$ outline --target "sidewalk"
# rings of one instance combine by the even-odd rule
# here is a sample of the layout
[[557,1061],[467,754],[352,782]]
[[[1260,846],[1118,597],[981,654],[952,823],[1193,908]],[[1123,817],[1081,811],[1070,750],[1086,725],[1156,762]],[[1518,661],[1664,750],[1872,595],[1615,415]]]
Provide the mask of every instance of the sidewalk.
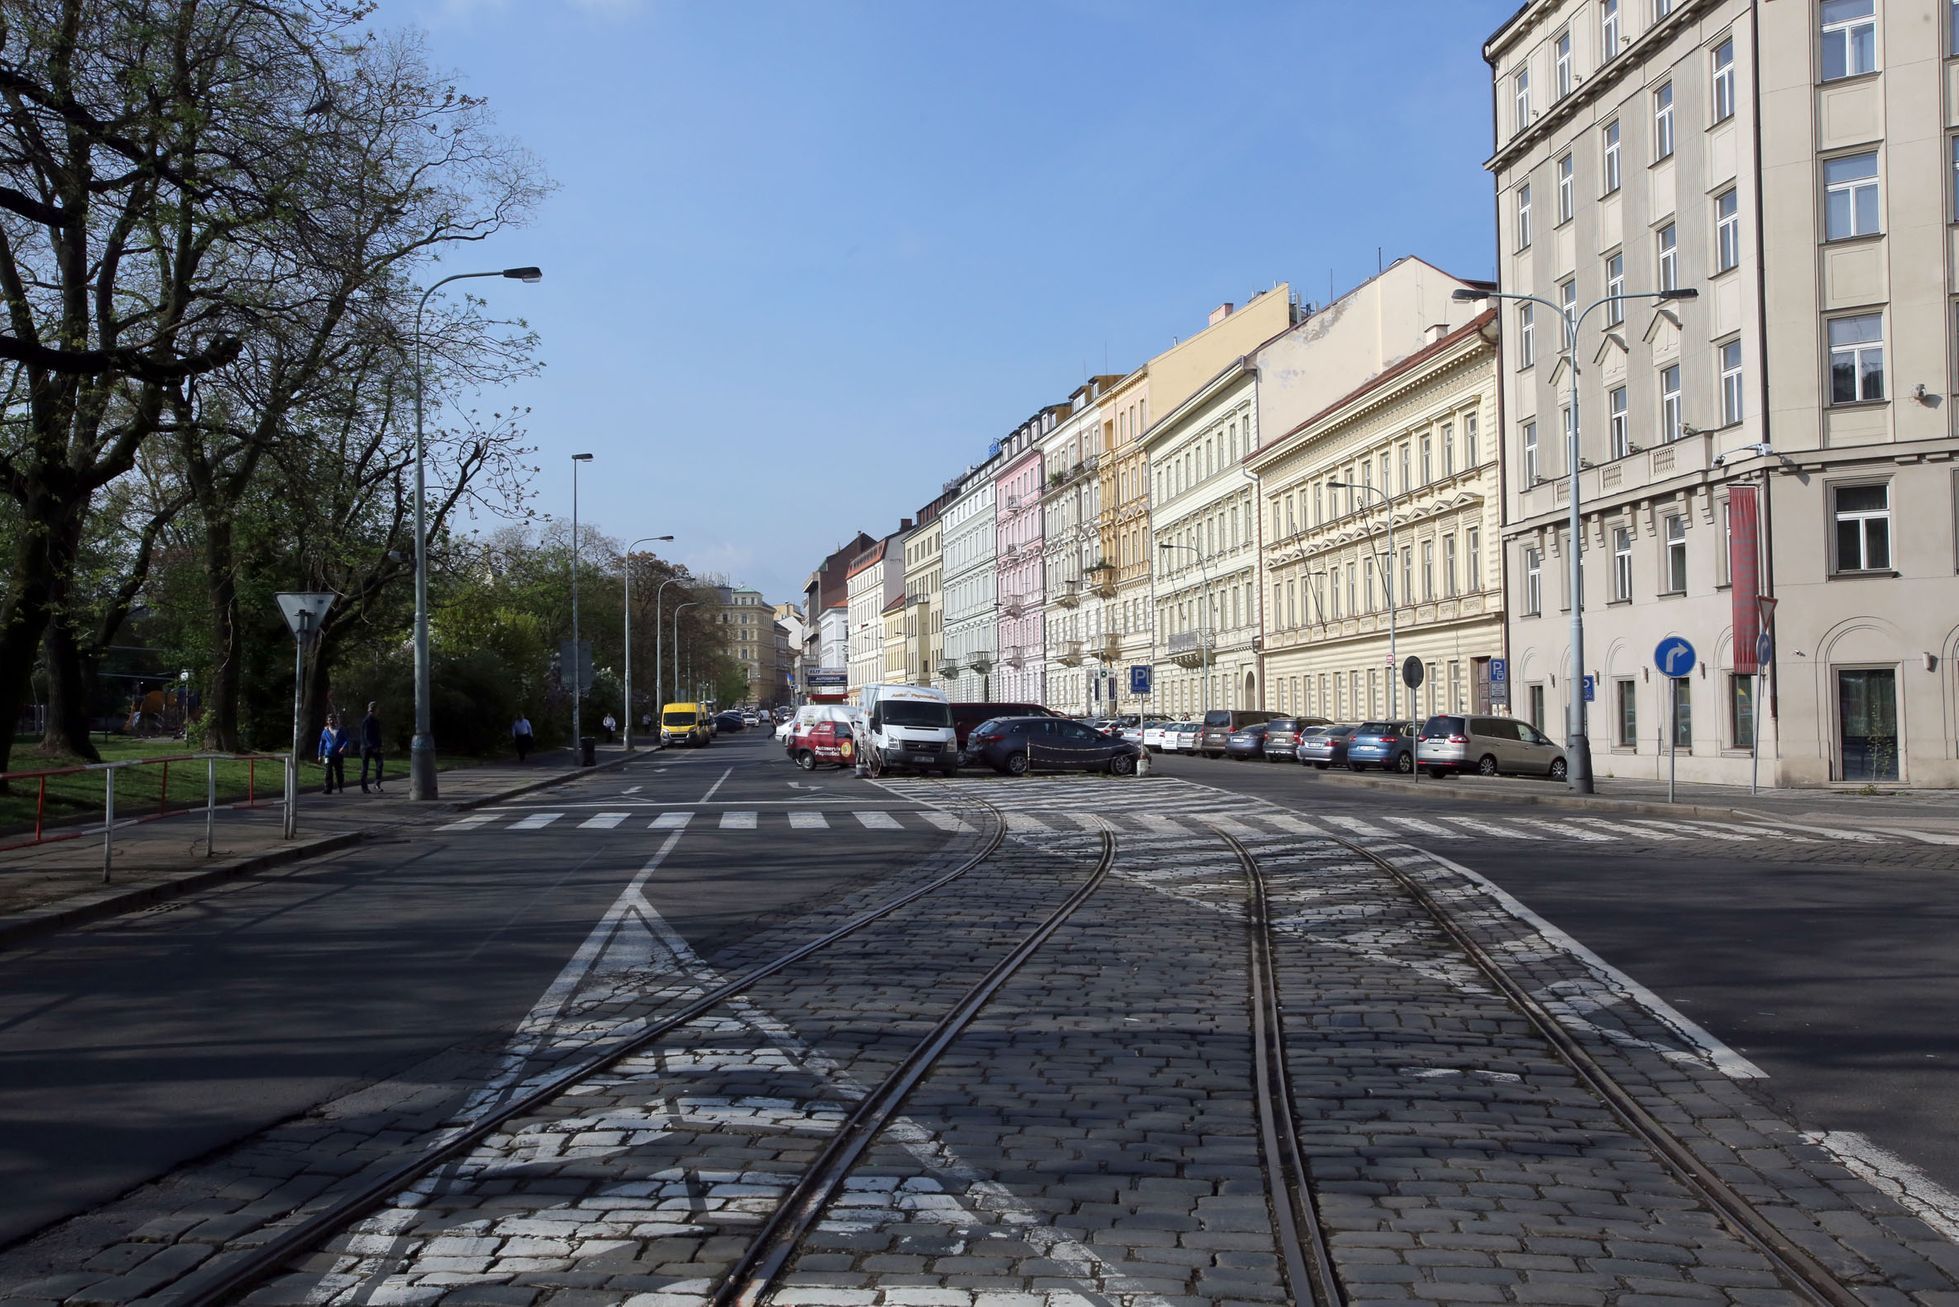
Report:
[[119,824],[113,838],[111,882],[103,884],[103,832],[99,819],[79,837],[0,852],[0,949],[36,936],[146,906],[227,880],[332,852],[375,835],[451,820],[457,811],[491,804],[617,766],[653,750],[628,755],[621,746],[600,746],[597,768],[575,768],[571,748],[538,752],[525,764],[503,761],[439,772],[437,801],[411,805],[405,764],[390,772],[385,793],[362,794],[356,785],[343,794],[321,794],[317,772],[303,773],[296,840],[283,839],[281,806],[276,802],[217,809],[211,849],[205,846],[205,816],[202,809],[161,819]]

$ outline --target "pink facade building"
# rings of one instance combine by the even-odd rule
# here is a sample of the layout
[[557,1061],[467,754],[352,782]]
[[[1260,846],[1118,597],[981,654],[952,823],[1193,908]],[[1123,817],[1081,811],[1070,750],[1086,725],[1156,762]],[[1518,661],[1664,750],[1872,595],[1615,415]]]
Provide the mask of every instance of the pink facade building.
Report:
[[1043,588],[1043,517],[1040,506],[1044,464],[1038,440],[1058,420],[1052,408],[1030,419],[1002,443],[1003,462],[995,480],[996,552],[998,611],[997,635],[998,667],[992,679],[992,696],[995,701],[1045,703],[1044,593]]

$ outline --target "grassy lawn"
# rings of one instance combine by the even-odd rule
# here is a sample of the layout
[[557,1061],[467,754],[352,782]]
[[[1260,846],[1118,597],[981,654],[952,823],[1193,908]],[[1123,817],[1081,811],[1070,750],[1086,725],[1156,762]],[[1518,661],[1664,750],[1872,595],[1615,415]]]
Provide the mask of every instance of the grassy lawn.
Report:
[[[116,813],[121,818],[204,807],[206,799],[207,765],[203,760],[169,763],[166,776],[163,763],[120,769],[116,778]],[[49,825],[84,818],[101,818],[106,780],[101,770],[47,777],[43,823]],[[257,762],[255,771],[247,762],[222,760],[216,764],[216,797],[220,805],[245,800],[249,785],[255,798],[277,801],[282,791],[282,767],[277,760]],[[33,832],[40,782],[37,778],[11,781],[9,793],[0,794],[0,838]],[[174,757],[194,751],[179,740],[143,740],[115,736],[97,744],[105,763]],[[34,750],[39,737],[16,737],[11,765],[15,771],[42,771],[82,765],[81,760],[49,757]],[[323,770],[309,761],[301,767],[300,784],[316,788],[322,784]],[[405,787],[407,780],[407,758],[389,758],[388,776]],[[440,770],[477,766],[483,759],[444,757]],[[359,758],[348,759],[348,780],[358,784]]]

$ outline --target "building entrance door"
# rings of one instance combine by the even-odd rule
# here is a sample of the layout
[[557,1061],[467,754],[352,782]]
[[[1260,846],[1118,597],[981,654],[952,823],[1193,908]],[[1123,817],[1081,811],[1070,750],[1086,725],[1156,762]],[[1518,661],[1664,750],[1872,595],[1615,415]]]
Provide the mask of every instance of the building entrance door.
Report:
[[[1490,658],[1486,657],[1472,658],[1472,699],[1471,712],[1480,715],[1488,715],[1491,710]],[[1457,709],[1461,705],[1451,703],[1451,710]]]
[[1839,728],[1839,777],[1846,781],[1882,782],[1899,780],[1899,764],[1895,668],[1836,670]]

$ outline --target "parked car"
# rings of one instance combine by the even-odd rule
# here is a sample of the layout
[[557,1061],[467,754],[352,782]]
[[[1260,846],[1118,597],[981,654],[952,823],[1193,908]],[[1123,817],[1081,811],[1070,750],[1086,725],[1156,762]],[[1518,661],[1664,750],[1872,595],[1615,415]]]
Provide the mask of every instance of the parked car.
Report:
[[1415,726],[1409,722],[1372,721],[1361,724],[1349,738],[1347,748],[1347,766],[1354,771],[1363,771],[1372,766],[1404,774],[1412,774],[1414,768]]
[[966,746],[970,731],[980,723],[999,717],[1038,716],[1054,716],[1051,710],[1037,703],[955,702],[950,705],[955,733],[959,766],[969,765],[976,760],[970,756]]
[[849,722],[854,719],[855,709],[847,704],[824,703],[820,704],[806,704],[796,709],[776,731],[776,738],[784,744],[785,749],[793,754],[795,740],[799,733],[805,733],[819,721],[830,720]]
[[730,734],[742,731],[746,726],[740,713],[729,711],[717,714],[712,721],[717,732]]
[[1195,752],[1202,728],[1200,723],[1192,721],[1179,723],[1166,732],[1166,745],[1169,749],[1180,752]]
[[1489,777],[1500,774],[1544,775],[1556,780],[1566,779],[1568,766],[1563,749],[1530,724],[1512,718],[1436,715],[1423,724],[1417,748],[1418,763],[1432,776],[1439,778],[1470,770]]
[[1308,744],[1324,735],[1333,728],[1332,724],[1305,727],[1298,732],[1298,741],[1291,753],[1291,759],[1303,765],[1308,762],[1307,751]]
[[1225,756],[1227,740],[1232,733],[1250,725],[1268,722],[1281,714],[1261,709],[1229,710],[1214,709],[1207,712],[1203,719],[1198,749],[1208,757],[1217,758]]
[[818,765],[828,765],[840,768],[855,766],[857,741],[851,723],[845,720],[823,719],[798,728],[797,737],[791,748],[791,757],[802,770],[813,771]]
[[707,715],[698,703],[676,702],[663,706],[660,725],[660,738],[663,745],[685,744],[691,746],[706,746],[712,742],[713,728]]
[[1321,770],[1345,764],[1349,737],[1358,727],[1354,724],[1335,724],[1316,734],[1310,734],[1297,746],[1296,755],[1299,761]]
[[1296,762],[1296,748],[1304,732],[1315,726],[1330,724],[1323,719],[1315,717],[1277,717],[1268,724],[1264,744],[1264,755],[1267,761]]
[[1226,738],[1225,757],[1235,760],[1255,760],[1263,757],[1265,739],[1270,723],[1262,722],[1248,725],[1230,733]]
[[1006,774],[1023,775],[1036,770],[1107,771],[1120,776],[1134,773],[1142,747],[1120,739],[1102,735],[1080,722],[1051,716],[998,717],[976,725],[968,735],[967,756]]

